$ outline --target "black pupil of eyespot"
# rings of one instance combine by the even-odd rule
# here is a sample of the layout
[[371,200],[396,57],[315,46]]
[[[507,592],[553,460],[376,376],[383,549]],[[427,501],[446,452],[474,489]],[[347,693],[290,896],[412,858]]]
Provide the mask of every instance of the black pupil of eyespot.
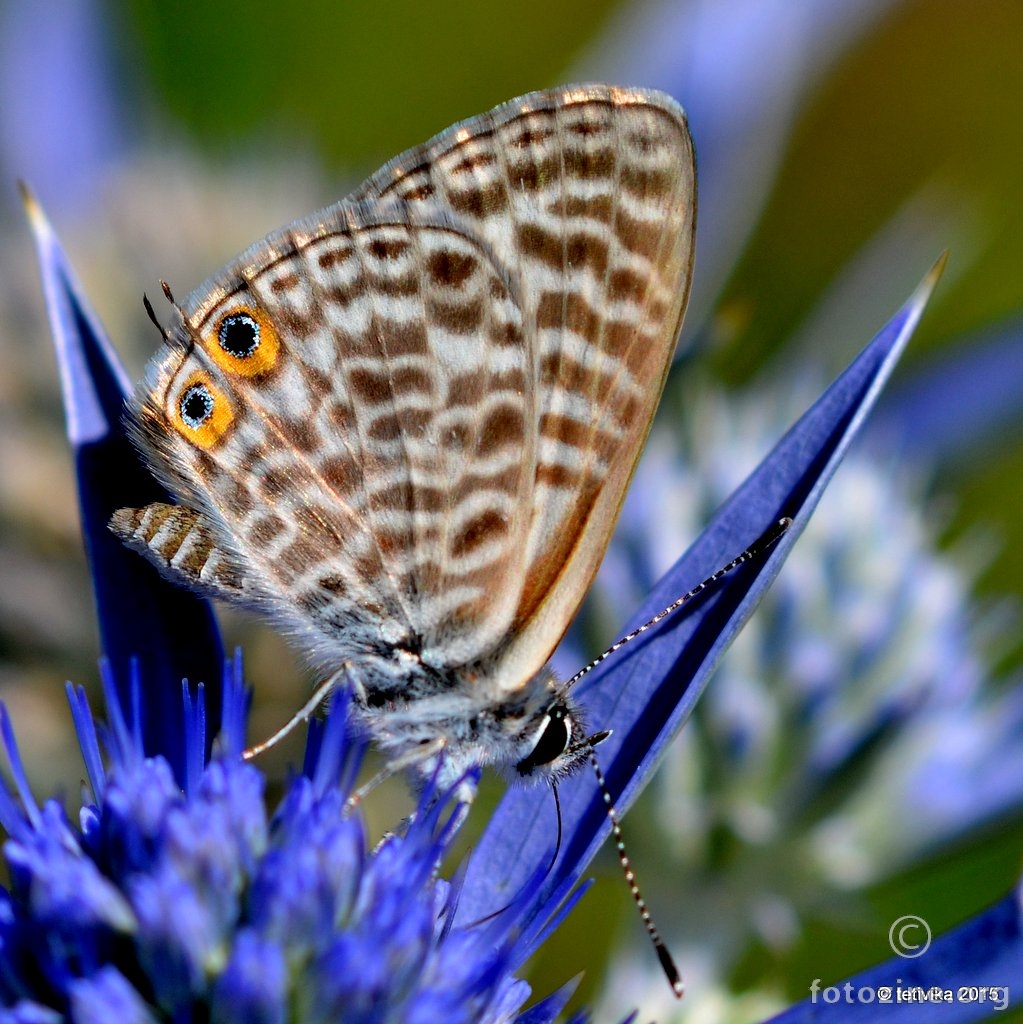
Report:
[[181,402],[181,416],[186,423],[193,427],[201,426],[211,415],[213,408],[213,400],[208,390],[203,385],[197,385],[188,389]]
[[564,710],[556,707],[550,714],[549,719],[534,748],[528,756],[518,763],[517,768],[520,774],[528,774],[533,768],[550,763],[565,752],[569,739],[569,730]]
[[250,316],[246,314],[239,314],[226,317],[221,324],[219,331],[219,342],[224,351],[237,358],[243,358],[249,356],[257,349],[260,339],[260,331],[259,324]]

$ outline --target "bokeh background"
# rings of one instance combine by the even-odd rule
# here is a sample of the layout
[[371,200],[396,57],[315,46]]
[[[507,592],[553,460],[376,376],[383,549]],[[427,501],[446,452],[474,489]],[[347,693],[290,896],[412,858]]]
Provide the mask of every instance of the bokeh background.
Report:
[[[736,476],[883,324],[945,247],[952,259],[879,417],[882,428],[851,475],[827,536],[803,555],[814,565],[846,537],[862,547],[845,555],[865,572],[812,580],[793,569],[789,600],[836,598],[833,618],[815,626],[814,643],[830,650],[837,677],[864,653],[849,634],[851,592],[884,620],[914,625],[899,641],[928,664],[929,682],[899,705],[898,729],[968,660],[969,750],[931,719],[927,742],[949,755],[931,790],[902,788],[903,801],[958,796],[901,846],[892,838],[917,826],[891,791],[924,731],[892,746],[884,693],[904,693],[911,658],[872,663],[869,710],[847,705],[863,736],[834,772],[843,796],[812,823],[815,829],[872,773],[871,789],[859,801],[874,830],[855,869],[815,831],[816,875],[784,878],[765,867],[789,856],[811,827],[774,806],[772,839],[707,812],[726,788],[736,807],[796,799],[793,789],[738,770],[734,749],[715,745],[714,710],[629,818],[640,875],[697,988],[678,1019],[749,1020],[805,995],[814,977],[829,983],[888,956],[887,926],[902,913],[920,913],[938,932],[978,911],[1017,882],[1023,845],[1023,753],[1018,745],[1018,602],[1023,590],[1023,188],[1023,5],[1006,0],[703,0],[327,3],[8,0],[0,5],[0,695],[12,711],[38,792],[75,791],[81,771],[61,688],[66,678],[95,689],[97,646],[55,369],[30,242],[13,183],[28,180],[52,219],[90,297],[134,378],[159,341],[140,304],[163,277],[182,295],[260,235],[341,196],[387,158],[454,122],[522,92],[577,79],[664,87],[689,110],[699,159],[701,202],[696,282],[681,353],[657,428],[654,469],[636,481],[669,481],[690,503],[671,527],[644,535],[668,565]],[[574,914],[532,976],[540,993],[585,969],[580,999],[611,1012],[647,997],[648,1012],[667,1013],[625,890],[610,859],[595,870],[608,875]],[[225,615],[230,643],[241,642],[259,697],[251,733],[261,737],[285,720],[307,691],[308,677],[272,633]],[[783,633],[777,612],[757,633],[771,668],[749,654],[743,672],[773,685],[735,703],[761,739],[771,721],[773,768],[807,748],[785,742],[787,668],[776,652]],[[609,642],[628,609],[615,607],[615,572],[636,569],[627,535],[571,652],[581,658]],[[655,502],[639,496],[625,511],[635,533]],[[940,591],[946,612],[905,616],[905,604],[932,605]],[[705,929],[730,921],[721,943]],[[266,765],[282,771],[294,747]],[[952,620],[959,646],[946,650]]]

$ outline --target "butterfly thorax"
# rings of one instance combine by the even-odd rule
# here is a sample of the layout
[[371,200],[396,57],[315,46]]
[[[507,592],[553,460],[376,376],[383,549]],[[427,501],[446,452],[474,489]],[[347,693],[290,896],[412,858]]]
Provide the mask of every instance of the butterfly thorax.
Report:
[[491,766],[516,781],[555,780],[571,773],[585,758],[588,748],[583,713],[558,687],[556,677],[546,668],[510,693],[496,693],[485,666],[463,666],[442,672],[429,667],[411,652],[399,650],[385,673],[379,660],[352,662],[346,675],[355,695],[357,714],[380,749],[392,762],[409,764],[420,778],[429,778],[438,768],[441,785],[454,785],[469,768]]

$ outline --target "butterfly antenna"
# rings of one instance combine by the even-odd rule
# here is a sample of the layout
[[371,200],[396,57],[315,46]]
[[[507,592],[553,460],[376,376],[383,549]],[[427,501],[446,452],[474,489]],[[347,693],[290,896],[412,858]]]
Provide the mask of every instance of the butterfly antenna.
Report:
[[559,694],[563,695],[606,659],[672,614],[685,604],[741,565],[760,556],[781,538],[792,524],[792,518],[784,517],[778,520],[743,552],[642,624],[618,640],[592,661],[581,669],[560,687]]
[[617,813],[594,749],[592,744],[589,749],[589,756],[604,803],[607,816],[610,822],[617,855],[627,884],[648,935],[654,947],[660,964],[675,996],[680,999],[684,996],[685,987],[678,968],[658,930],[636,880],[630,859],[627,853]]

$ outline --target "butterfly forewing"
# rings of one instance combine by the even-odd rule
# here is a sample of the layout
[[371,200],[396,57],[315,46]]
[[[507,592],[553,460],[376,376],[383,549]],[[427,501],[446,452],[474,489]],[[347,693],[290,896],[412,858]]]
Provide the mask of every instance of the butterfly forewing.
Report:
[[[695,213],[693,153],[683,113],[661,94],[594,86],[537,93],[455,127],[389,163],[347,199],[269,236],[192,294],[135,399],[140,436],[167,480],[195,511],[191,542],[131,525],[114,527],[175,577],[261,607],[295,633],[306,653],[329,670],[365,652],[411,651],[451,686],[481,681],[502,691],[519,687],[544,664],[574,613],[601,559],[659,398],[689,290]],[[202,577],[193,551],[211,546],[217,546],[217,578]]]

